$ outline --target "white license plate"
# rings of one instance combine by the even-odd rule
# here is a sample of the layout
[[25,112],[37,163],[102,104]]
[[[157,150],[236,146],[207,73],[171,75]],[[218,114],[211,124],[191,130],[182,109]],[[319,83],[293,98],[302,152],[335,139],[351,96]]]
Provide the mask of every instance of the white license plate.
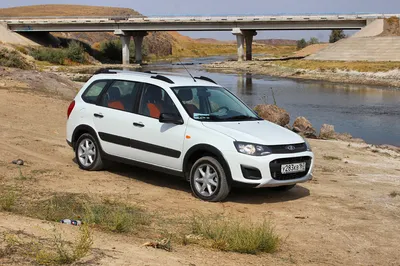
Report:
[[304,162],[300,163],[287,164],[281,165],[281,173],[283,174],[296,173],[301,172],[305,172],[306,170],[306,163]]

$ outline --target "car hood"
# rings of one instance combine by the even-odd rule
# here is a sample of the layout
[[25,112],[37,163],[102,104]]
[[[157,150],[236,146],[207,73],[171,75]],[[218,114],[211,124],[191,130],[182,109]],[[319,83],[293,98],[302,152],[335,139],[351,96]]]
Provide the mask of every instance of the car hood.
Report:
[[273,123],[263,120],[264,121],[258,120],[260,121],[251,121],[229,122],[203,122],[203,125],[208,128],[216,131],[226,135],[232,138],[237,141],[240,141],[253,143],[267,145],[276,145],[295,144],[304,142],[303,138],[297,134],[287,129]]

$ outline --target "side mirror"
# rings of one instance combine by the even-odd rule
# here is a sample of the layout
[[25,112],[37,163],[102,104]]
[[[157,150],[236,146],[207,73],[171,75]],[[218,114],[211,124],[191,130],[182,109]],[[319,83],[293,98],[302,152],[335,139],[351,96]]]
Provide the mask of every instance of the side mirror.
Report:
[[159,118],[159,122],[162,123],[174,124],[179,125],[183,124],[183,120],[182,119],[179,115],[171,113],[161,113]]

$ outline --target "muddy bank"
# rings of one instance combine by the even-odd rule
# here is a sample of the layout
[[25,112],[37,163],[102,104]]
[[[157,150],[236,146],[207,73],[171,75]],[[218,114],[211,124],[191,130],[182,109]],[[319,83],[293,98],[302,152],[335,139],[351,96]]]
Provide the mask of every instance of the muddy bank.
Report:
[[271,62],[254,61],[244,62],[228,61],[230,62],[217,62],[209,64],[204,64],[202,67],[210,71],[215,70],[221,71],[226,73],[247,72],[255,74],[261,74],[278,77],[299,79],[318,80],[341,83],[361,84],[370,85],[386,86],[398,88],[400,87],[400,70],[398,69],[385,72],[364,72],[340,70],[339,69],[331,70],[311,70],[296,68],[283,67]]

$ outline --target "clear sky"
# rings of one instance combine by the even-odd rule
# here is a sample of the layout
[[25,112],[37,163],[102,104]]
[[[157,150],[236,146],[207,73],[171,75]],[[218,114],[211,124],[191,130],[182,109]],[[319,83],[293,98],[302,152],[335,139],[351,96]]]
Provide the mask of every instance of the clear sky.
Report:
[[[400,0],[277,0],[273,1],[265,0],[144,0],[140,1],[124,0],[62,0],[58,1],[54,0],[0,0],[0,7],[9,7],[26,5],[49,4],[78,4],[107,6],[124,7],[132,8],[147,16],[162,15],[248,15],[275,14],[299,14],[324,13],[400,13]],[[310,31],[306,32],[300,31],[293,32],[260,32],[256,38],[283,38],[298,39],[303,37],[307,38],[314,36],[326,40],[329,33],[322,31]],[[185,32],[184,34],[193,37],[209,37],[228,40],[234,38],[229,32]]]

